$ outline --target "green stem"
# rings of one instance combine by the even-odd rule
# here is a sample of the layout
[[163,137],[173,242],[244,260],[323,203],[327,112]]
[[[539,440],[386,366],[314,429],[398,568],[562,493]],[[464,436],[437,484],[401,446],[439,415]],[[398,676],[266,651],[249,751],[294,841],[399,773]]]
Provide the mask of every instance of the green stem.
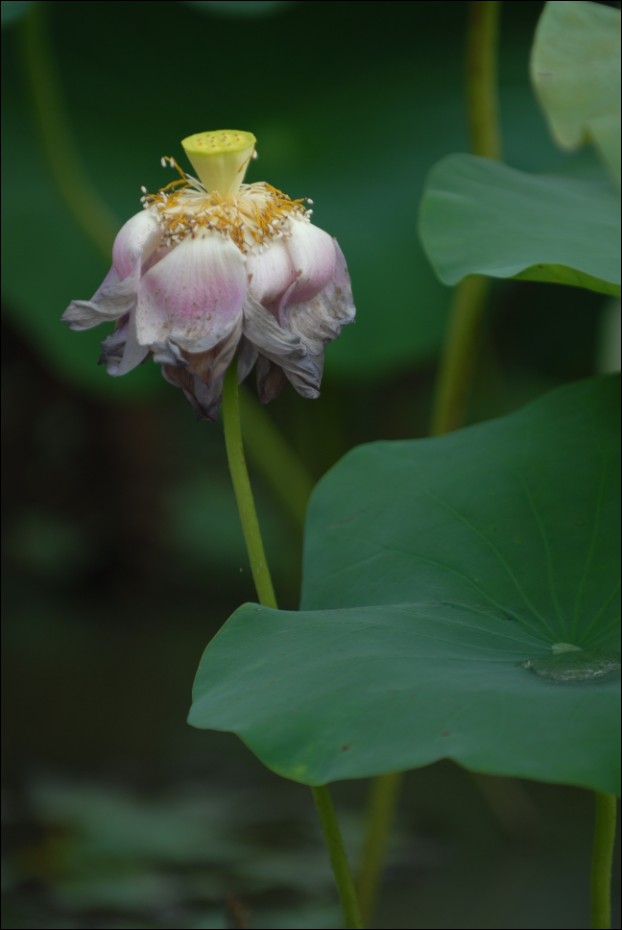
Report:
[[611,926],[611,879],[617,817],[617,798],[613,795],[595,792],[595,827],[592,856],[591,879],[591,930],[608,930]]
[[35,3],[23,18],[22,33],[22,45],[25,67],[32,94],[33,106],[43,154],[48,164],[59,192],[70,213],[101,253],[108,259],[118,224],[112,214],[93,188],[78,152],[73,142],[65,109],[60,81],[53,57],[46,19],[48,3]]
[[320,820],[326,844],[329,851],[333,871],[340,896],[346,930],[358,930],[363,927],[356,892],[331,798],[327,786],[318,786],[311,789]]
[[[450,320],[442,356],[435,397],[431,429],[432,435],[439,435],[453,430],[464,424],[476,366],[482,320],[487,303],[489,288],[489,279],[474,276],[464,279],[455,289],[450,315]],[[496,67],[500,2],[470,2],[467,32],[466,70],[468,120],[471,148],[474,154],[490,158],[501,158],[501,148],[497,93],[497,71]]]
[[501,136],[499,119],[497,67],[499,22],[501,4],[495,0],[485,2],[469,2],[466,49],[466,74],[467,106],[471,152],[482,157],[501,159],[502,155]]
[[454,291],[449,320],[436,389],[430,434],[434,436],[453,431],[463,425],[477,362],[481,324],[489,293],[489,279],[479,276],[470,276],[461,281]]
[[364,924],[371,923],[375,907],[390,831],[394,819],[403,777],[403,773],[389,773],[376,778],[372,781],[365,834],[357,884],[362,917]]
[[[262,605],[277,609],[277,603],[263,544],[243,448],[238,384],[236,367],[233,363],[226,372],[223,390],[222,408],[225,442],[230,472],[257,595]],[[311,788],[319,815],[334,874],[336,884],[348,930],[358,930],[362,927],[356,895],[338,824],[328,788],[324,786]]]
[[265,410],[243,385],[240,389],[240,405],[248,456],[254,467],[261,473],[292,519],[299,529],[303,527],[306,509],[313,487],[313,481],[299,458],[282,436]]
[[262,605],[273,608],[278,607],[265,552],[245,458],[242,436],[236,364],[231,364],[225,376],[222,405],[224,434],[229,467],[253,579],[259,600]]

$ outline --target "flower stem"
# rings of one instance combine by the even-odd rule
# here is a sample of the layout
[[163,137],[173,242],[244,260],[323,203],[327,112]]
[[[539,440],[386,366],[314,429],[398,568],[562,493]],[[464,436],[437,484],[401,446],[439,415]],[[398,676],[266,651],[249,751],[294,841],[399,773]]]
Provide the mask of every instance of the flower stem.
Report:
[[62,89],[51,46],[46,18],[48,4],[36,2],[23,18],[22,31],[22,50],[27,77],[30,85],[34,112],[43,155],[47,162],[59,193],[70,213],[99,251],[108,259],[118,224],[108,207],[93,188],[72,138],[64,103]]
[[232,364],[225,375],[222,407],[225,442],[229,467],[253,579],[259,601],[262,605],[277,609],[277,603],[259,525],[243,447],[236,364]]
[[[225,442],[230,471],[254,583],[260,603],[264,606],[277,609],[277,603],[263,544],[243,448],[238,384],[236,365],[231,365],[226,373],[224,382],[222,408]],[[358,930],[362,927],[356,894],[335,812],[327,786],[312,787],[313,796],[320,820],[348,930]]]
[[[451,431],[463,425],[476,366],[480,330],[489,292],[489,280],[478,276],[464,278],[455,290],[450,315],[450,321],[442,354],[432,417],[431,435],[439,435]],[[466,57],[467,108],[471,150],[476,155],[496,159],[501,157],[501,147],[498,109],[496,68],[500,3],[490,0],[490,2],[469,2]]]
[[591,878],[591,930],[608,930],[611,926],[611,877],[617,818],[617,798],[613,795],[595,792],[595,828],[592,855]]
[[363,927],[355,887],[351,874],[330,794],[327,786],[318,786],[311,789],[320,820],[326,844],[329,851],[333,871],[340,896],[346,930],[359,930]]
[[362,917],[364,924],[371,923],[375,907],[377,895],[391,827],[393,823],[403,777],[403,773],[398,772],[379,776],[372,780],[365,834],[357,884]]
[[298,529],[302,531],[307,504],[313,488],[313,481],[300,459],[275,426],[272,420],[265,410],[249,392],[241,385],[239,393],[242,422],[248,456],[254,468],[258,470],[269,484]]

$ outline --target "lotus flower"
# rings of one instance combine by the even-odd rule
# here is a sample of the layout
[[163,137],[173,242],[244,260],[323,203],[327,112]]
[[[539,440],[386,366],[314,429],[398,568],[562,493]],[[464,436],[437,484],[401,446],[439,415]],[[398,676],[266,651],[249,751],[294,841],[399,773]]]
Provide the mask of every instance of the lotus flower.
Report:
[[237,353],[238,377],[242,381],[255,365],[260,400],[265,403],[278,395],[288,380],[303,397],[317,398],[321,381],[325,348],[356,315],[346,263],[336,240],[310,222],[309,201],[293,199],[266,183],[243,184],[244,172],[254,153],[255,138],[249,133],[228,130],[193,135],[182,142],[199,178],[184,173],[170,157],[162,161],[177,169],[181,177],[153,195],[143,189],[143,209],[123,226],[114,242],[112,268],[90,301],[72,301],[62,318],[74,330],[88,329],[106,321],[117,321],[114,331],[103,341],[101,361],[112,376],[123,375],[152,355],[168,381],[181,388],[202,418],[215,419],[221,398],[224,375]]

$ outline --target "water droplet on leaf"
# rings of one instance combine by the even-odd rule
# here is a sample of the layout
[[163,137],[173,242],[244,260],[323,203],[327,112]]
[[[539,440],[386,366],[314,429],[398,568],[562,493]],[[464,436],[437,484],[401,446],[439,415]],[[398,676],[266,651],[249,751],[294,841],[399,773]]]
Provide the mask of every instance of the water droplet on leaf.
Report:
[[578,682],[595,680],[620,670],[620,656],[613,653],[608,653],[601,650],[584,649],[569,643],[559,643],[552,645],[550,654],[528,659],[520,665],[540,676],[558,682]]

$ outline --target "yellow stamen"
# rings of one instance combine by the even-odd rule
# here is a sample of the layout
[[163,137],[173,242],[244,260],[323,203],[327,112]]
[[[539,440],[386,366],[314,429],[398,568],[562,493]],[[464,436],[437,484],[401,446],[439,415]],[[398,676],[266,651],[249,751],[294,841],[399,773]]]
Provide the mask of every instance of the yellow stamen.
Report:
[[269,239],[289,235],[289,220],[295,214],[301,219],[308,217],[304,199],[292,200],[284,193],[264,182],[241,186],[235,196],[226,198],[216,191],[206,191],[202,184],[185,174],[182,179],[175,180],[154,194],[145,193],[142,199],[145,207],[157,210],[164,234],[164,243],[168,245],[181,241],[188,236],[194,237],[213,232],[229,237],[244,254]]

